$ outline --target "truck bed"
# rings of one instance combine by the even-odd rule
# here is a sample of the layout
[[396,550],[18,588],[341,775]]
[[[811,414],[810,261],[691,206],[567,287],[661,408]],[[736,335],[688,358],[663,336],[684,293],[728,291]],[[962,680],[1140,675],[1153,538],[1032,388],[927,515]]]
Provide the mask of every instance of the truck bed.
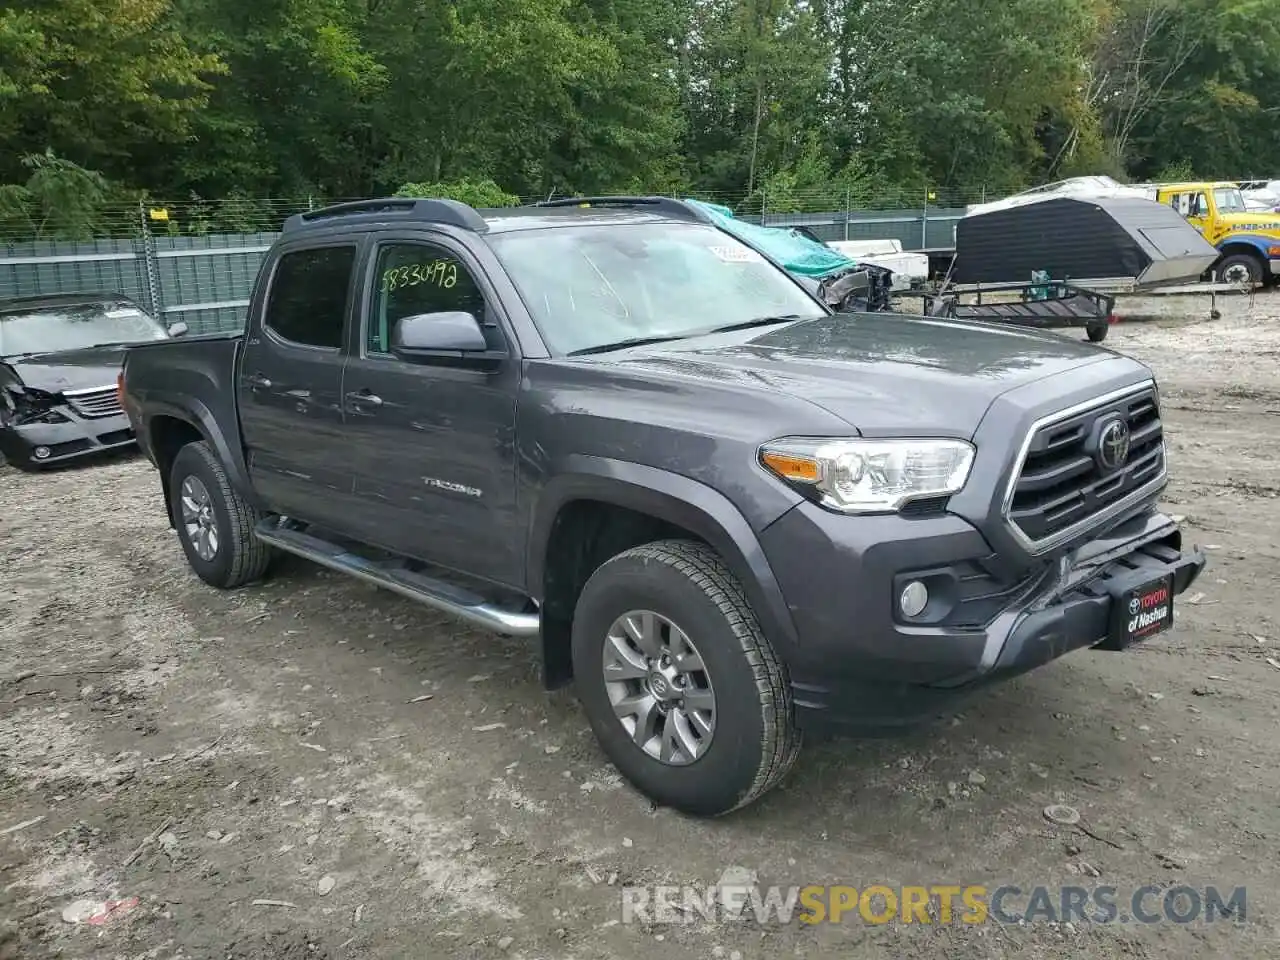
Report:
[[153,461],[151,421],[169,414],[181,420],[194,417],[205,436],[227,463],[235,466],[243,463],[236,395],[236,372],[244,335],[236,332],[220,332],[145,343],[130,347],[126,353],[123,369],[125,407],[137,435],[139,446]]

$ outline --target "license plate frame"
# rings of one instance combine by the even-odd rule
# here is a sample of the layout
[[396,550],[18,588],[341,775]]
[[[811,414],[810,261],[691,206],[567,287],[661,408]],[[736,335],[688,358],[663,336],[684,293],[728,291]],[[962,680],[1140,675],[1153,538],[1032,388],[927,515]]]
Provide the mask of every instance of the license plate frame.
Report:
[[1124,590],[1114,597],[1108,647],[1117,650],[1122,650],[1168,631],[1174,623],[1174,579],[1171,573],[1155,577],[1135,586]]

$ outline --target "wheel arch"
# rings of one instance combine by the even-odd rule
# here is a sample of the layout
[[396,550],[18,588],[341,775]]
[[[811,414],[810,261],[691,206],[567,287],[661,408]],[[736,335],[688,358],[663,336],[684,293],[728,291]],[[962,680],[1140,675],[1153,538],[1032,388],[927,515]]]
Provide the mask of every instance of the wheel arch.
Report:
[[652,467],[605,458],[578,456],[572,458],[572,470],[557,476],[541,491],[531,524],[526,565],[527,588],[542,607],[542,648],[545,685],[553,690],[573,678],[568,656],[573,604],[591,572],[611,556],[642,543],[681,537],[699,540],[715,550],[741,584],[764,631],[783,656],[799,642],[778,582],[751,526],[737,507],[720,493],[695,480]]
[[166,508],[172,525],[170,474],[173,461],[181,447],[193,442],[205,441],[225,466],[230,480],[238,492],[254,505],[259,505],[248,478],[243,456],[228,441],[212,412],[198,400],[190,399],[184,404],[162,402],[150,404],[144,427],[146,451],[159,472]]

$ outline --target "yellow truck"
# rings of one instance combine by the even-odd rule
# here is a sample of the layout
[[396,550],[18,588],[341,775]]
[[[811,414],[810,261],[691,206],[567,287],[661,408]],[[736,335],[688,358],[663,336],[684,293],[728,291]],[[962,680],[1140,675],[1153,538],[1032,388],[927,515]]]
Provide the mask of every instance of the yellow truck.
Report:
[[1236,183],[1202,181],[1146,185],[1158,202],[1171,206],[1196,227],[1209,243],[1219,250],[1220,256],[1211,268],[1214,278],[1221,282],[1261,284],[1280,280],[1280,213],[1248,213],[1240,188]]

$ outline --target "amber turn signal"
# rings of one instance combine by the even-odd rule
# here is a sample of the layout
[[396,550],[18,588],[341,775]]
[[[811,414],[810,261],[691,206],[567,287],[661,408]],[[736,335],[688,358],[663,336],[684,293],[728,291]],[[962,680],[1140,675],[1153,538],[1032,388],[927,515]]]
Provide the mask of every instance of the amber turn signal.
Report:
[[817,460],[765,450],[761,455],[762,463],[782,478],[790,481],[808,483],[817,483],[821,478],[821,467]]

